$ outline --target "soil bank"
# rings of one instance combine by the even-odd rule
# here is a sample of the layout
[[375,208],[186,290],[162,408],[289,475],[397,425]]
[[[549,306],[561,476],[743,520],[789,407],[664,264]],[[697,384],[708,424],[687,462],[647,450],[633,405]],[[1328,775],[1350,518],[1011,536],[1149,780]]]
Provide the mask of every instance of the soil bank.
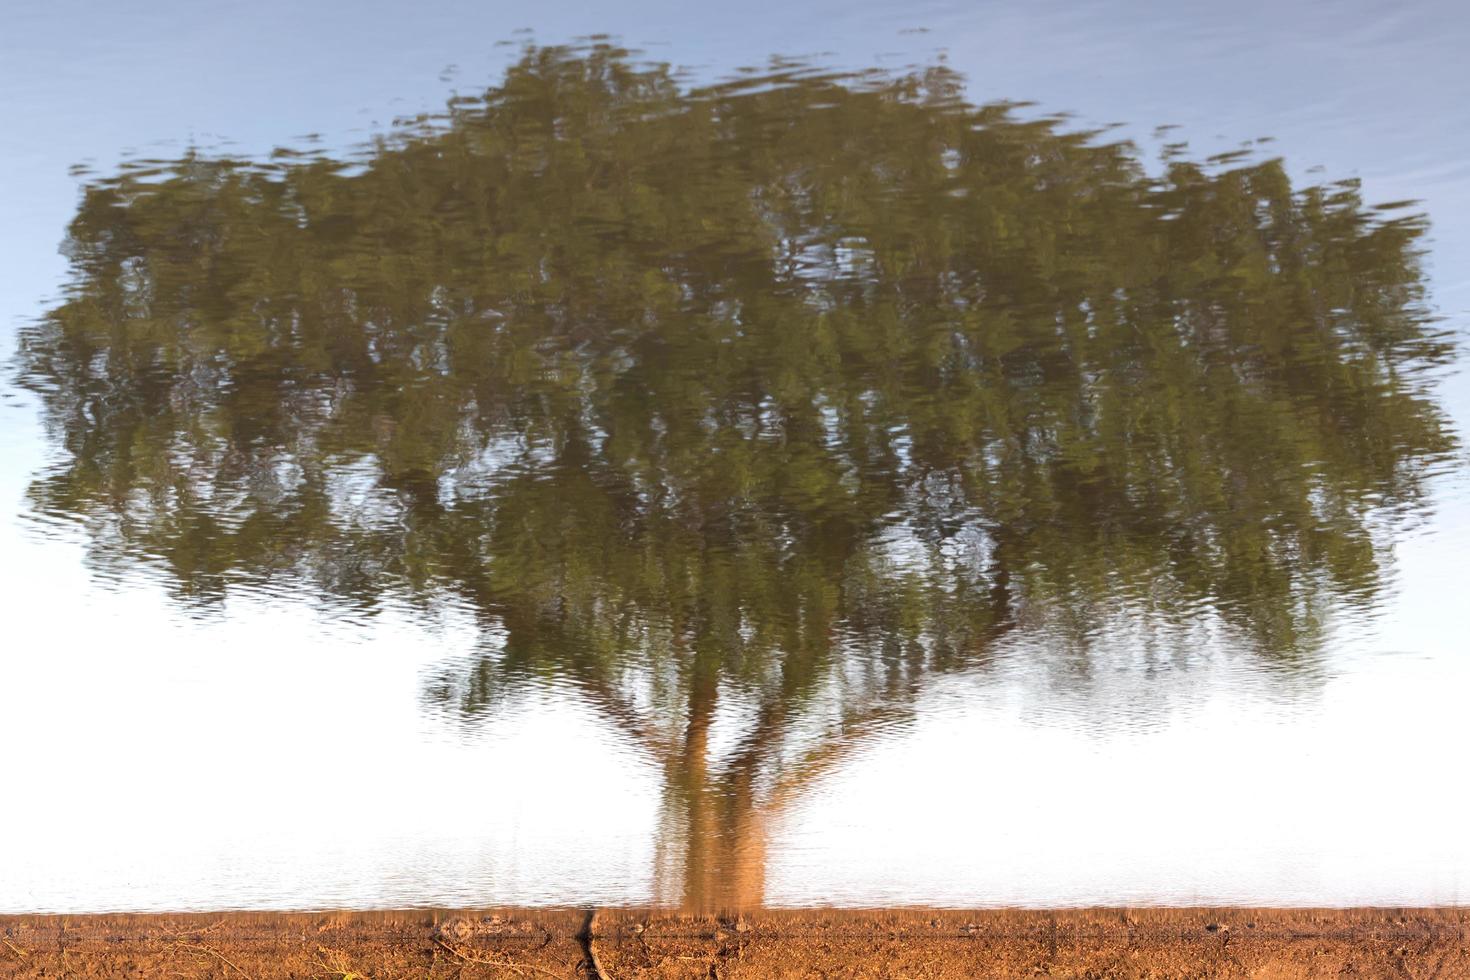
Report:
[[0,915],[0,977],[332,978],[339,980],[506,977],[596,978],[916,978],[1163,978],[1470,977],[1469,908],[1340,910],[1100,908],[1075,910],[767,910],[733,918],[707,918],[633,909],[496,909],[375,912],[55,915]]

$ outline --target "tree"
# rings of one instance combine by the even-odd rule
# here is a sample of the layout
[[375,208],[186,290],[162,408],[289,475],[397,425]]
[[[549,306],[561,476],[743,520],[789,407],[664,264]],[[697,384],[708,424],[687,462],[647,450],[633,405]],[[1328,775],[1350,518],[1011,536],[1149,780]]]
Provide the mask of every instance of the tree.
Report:
[[[983,661],[1000,636],[1038,615],[1060,614],[1083,645],[1103,608],[1139,608],[1163,622],[1217,620],[1278,662],[1303,656],[1326,607],[1371,604],[1385,569],[1384,526],[1421,506],[1426,475],[1455,449],[1428,377],[1452,350],[1425,307],[1418,255],[1423,219],[1367,209],[1353,184],[1293,189],[1279,161],[1170,162],[1152,176],[1130,146],[962,100],[959,78],[940,67],[904,76],[824,74],[801,65],[702,89],[603,44],[584,49],[528,49],[499,86],[379,141],[357,161],[282,153],[261,162],[191,154],[158,172],[127,172],[89,184],[66,242],[75,273],[65,301],[22,335],[21,364],[69,458],[32,486],[35,507],[87,522],[97,563],[163,562],[182,597],[206,602],[241,580],[302,584],[329,601],[369,607],[387,595],[462,597],[484,619],[488,652],[474,676],[447,678],[437,696],[472,715],[520,676],[549,673],[573,683],[665,770],[669,841],[682,841],[681,899],[694,908],[724,908],[759,900],[763,816],[839,760],[859,734],[908,710],[924,676]],[[721,698],[749,705],[748,731],[724,765],[712,769],[707,739]]]

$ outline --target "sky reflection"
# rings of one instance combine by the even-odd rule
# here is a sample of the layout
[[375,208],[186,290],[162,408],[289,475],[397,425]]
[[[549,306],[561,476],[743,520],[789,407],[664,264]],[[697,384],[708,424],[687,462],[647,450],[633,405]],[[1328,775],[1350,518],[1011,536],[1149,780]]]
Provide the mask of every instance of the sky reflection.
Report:
[[[666,901],[679,892],[656,845],[667,784],[627,738],[585,708],[585,688],[555,675],[470,725],[423,693],[471,673],[484,644],[470,613],[451,604],[433,641],[391,601],[362,622],[319,615],[237,587],[224,606],[190,618],[168,602],[168,578],[100,580],[83,565],[84,539],[26,521],[5,526],[3,580],[12,638],[0,725],[5,744],[54,746],[48,753],[21,751],[15,775],[51,803],[3,820],[36,846],[0,860],[0,910]],[[918,690],[908,712],[858,733],[853,750],[769,829],[765,900],[777,903],[1065,904],[1104,901],[1250,901],[1315,904],[1457,901],[1470,859],[1452,818],[1465,810],[1464,791],[1443,775],[1468,677],[1458,654],[1453,571],[1467,541],[1462,479],[1440,480],[1429,530],[1397,541],[1387,605],[1378,616],[1341,619],[1321,640],[1328,657],[1287,679],[1218,635],[1180,639],[1187,653],[1149,658],[1127,640],[1071,669],[1011,636],[992,650],[988,669],[959,671]],[[1131,16],[1041,6],[1012,11],[791,7],[696,30],[683,11],[646,4],[610,26],[631,42],[670,40],[669,57],[711,77],[807,38],[846,66],[927,62],[942,43],[973,99],[1034,98],[1037,112],[1077,110],[1078,125],[1128,119],[1122,131],[1152,146],[1182,134],[1197,155],[1270,134],[1297,183],[1361,173],[1368,201],[1423,198],[1433,221],[1433,302],[1457,331],[1466,321],[1465,138],[1446,125],[1467,92],[1457,64],[1467,31],[1448,5],[1383,16],[1300,4],[1259,32],[1250,19],[1137,8]],[[327,7],[282,16],[256,4],[188,14],[159,7],[113,24],[61,7],[22,6],[3,82],[23,118],[5,129],[5,181],[25,191],[2,240],[4,311],[11,323],[30,322],[63,269],[50,251],[77,204],[66,166],[89,158],[98,174],[127,149],[168,160],[189,140],[250,155],[316,131],[334,148],[495,76],[519,45],[492,50],[468,38],[509,37],[516,25],[492,9],[440,6],[410,24],[374,7],[346,20]],[[47,453],[30,393],[6,390],[1,478],[14,514]],[[709,740],[714,759],[740,745],[742,693],[724,689]],[[580,11],[544,8],[535,27],[541,41],[586,33]],[[1462,420],[1467,386],[1456,379],[1444,395]],[[1362,71],[1362,64],[1413,65],[1411,70]],[[1153,126],[1168,121],[1183,129],[1154,138]]]

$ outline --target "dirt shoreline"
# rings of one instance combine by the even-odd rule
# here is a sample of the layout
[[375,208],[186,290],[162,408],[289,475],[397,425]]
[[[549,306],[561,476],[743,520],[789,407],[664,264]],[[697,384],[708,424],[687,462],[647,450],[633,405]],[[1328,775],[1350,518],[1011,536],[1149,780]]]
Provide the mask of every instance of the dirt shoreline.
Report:
[[1316,910],[1099,908],[1076,910],[766,910],[730,920],[631,909],[578,910],[496,909],[381,912],[51,915],[0,915],[0,977],[207,977],[226,978],[327,977],[343,980],[480,977],[641,978],[868,977],[954,978],[1070,977],[1074,978],[1235,977],[1470,977],[1470,908]]

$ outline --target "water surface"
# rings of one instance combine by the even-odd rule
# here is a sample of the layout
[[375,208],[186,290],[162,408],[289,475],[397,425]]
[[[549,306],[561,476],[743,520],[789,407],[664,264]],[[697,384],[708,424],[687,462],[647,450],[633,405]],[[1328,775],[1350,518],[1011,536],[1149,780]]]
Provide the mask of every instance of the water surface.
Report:
[[201,144],[86,169],[61,248],[70,268],[56,297],[20,311],[15,400],[36,423],[7,443],[19,496],[13,594],[27,657],[14,655],[9,734],[20,750],[19,772],[46,803],[16,817],[0,903],[15,910],[654,901],[681,905],[1228,901],[1330,904],[1455,901],[1470,859],[1454,826],[1463,793],[1447,776],[1465,679],[1448,611],[1422,608],[1463,531],[1452,365],[1460,321],[1444,312],[1423,203],[1388,199],[1253,144],[1216,154],[991,99],[929,46],[906,68],[841,53],[778,60],[745,72],[678,68],[614,41],[515,42],[488,88],[463,84],[446,107],[398,123],[371,144],[315,139],[270,152]]

